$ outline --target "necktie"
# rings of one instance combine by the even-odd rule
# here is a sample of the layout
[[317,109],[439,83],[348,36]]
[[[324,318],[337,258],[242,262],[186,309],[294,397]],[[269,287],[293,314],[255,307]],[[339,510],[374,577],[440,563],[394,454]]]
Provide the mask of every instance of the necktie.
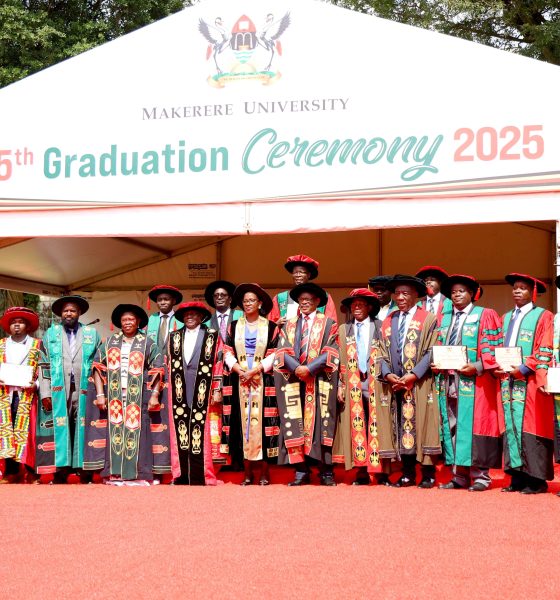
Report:
[[160,324],[158,334],[158,344],[162,347],[165,343],[167,335],[167,324],[168,316],[169,315],[165,314],[160,316]]
[[427,302],[428,306],[428,311],[433,314],[435,313],[434,308],[434,299],[432,298],[428,298]]
[[403,348],[406,328],[406,317],[408,316],[408,312],[401,313],[398,334],[398,355],[401,356]]
[[459,329],[459,324],[461,316],[464,314],[463,311],[456,311],[455,318],[451,332],[448,343],[448,345],[455,345],[457,341]]
[[513,314],[509,324],[508,327],[505,340],[505,347],[509,346],[513,332],[515,323],[520,313],[521,312],[519,308],[516,308]]
[[307,349],[309,338],[309,316],[306,315],[303,320],[301,335],[300,348],[300,360],[299,358],[301,364],[305,364],[307,360]]
[[76,341],[77,343],[76,337],[76,333],[74,330],[70,330],[72,331],[69,331],[69,343],[71,355],[73,357],[75,353],[76,349]]
[[358,361],[360,372],[365,374],[367,371],[367,352],[366,337],[365,332],[363,327],[364,323],[362,322],[356,323],[357,333],[356,337],[357,341]]
[[75,330],[70,330],[66,329],[69,344],[70,356],[72,363],[72,370],[70,374],[70,383],[74,383],[75,379],[73,369],[73,359],[75,354],[77,341],[76,338],[76,334]]
[[226,321],[227,315],[225,314],[220,314],[219,317],[219,323],[220,335],[223,341],[225,342],[227,333],[227,325]]

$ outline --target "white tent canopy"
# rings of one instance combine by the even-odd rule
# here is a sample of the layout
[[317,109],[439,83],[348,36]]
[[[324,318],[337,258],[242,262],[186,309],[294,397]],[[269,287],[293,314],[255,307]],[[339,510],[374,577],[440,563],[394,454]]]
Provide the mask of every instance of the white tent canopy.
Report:
[[[526,220],[528,205],[538,206],[539,219],[555,219],[560,183],[560,123],[557,118],[557,100],[560,95],[560,68],[469,42],[346,10],[313,0],[240,1],[216,0],[204,2],[9,86],[0,93],[2,144],[0,196],[4,230],[13,235],[124,235],[223,235],[311,230],[324,231],[358,228]],[[364,204],[377,221],[351,218]],[[294,201],[302,214],[314,214],[307,224],[293,218]],[[22,210],[41,210],[23,217]]]
[[[350,232],[338,239],[340,255],[362,229],[369,255],[358,277],[348,276],[341,264],[327,282],[343,285],[363,282],[365,276],[390,267],[380,257],[398,253],[397,265],[411,271],[420,261],[412,232],[397,249],[386,250],[381,234],[370,230],[440,225],[451,243],[456,235],[445,226],[500,223],[507,229],[477,228],[471,242],[493,249],[498,242],[519,243],[485,280],[496,283],[506,269],[518,269],[527,251],[548,257],[525,265],[533,274],[553,280],[554,234],[560,196],[560,122],[557,117],[560,71],[557,67],[476,44],[334,7],[315,0],[209,0],[0,90],[0,285],[54,294],[69,289],[99,293],[144,291],[148,280],[174,282],[186,289],[202,288],[214,274],[236,279],[238,268],[226,269],[224,258],[247,233],[261,236],[244,249],[260,257],[299,252],[305,245],[311,255],[330,243],[330,237],[314,238],[316,246],[307,246],[314,232]],[[283,283],[280,258],[269,280],[271,289]],[[431,247],[428,256],[450,265],[441,247]],[[538,231],[539,247],[528,246],[531,231]],[[251,264],[252,254],[235,256],[237,262]],[[467,273],[482,268],[481,262],[464,265]],[[279,240],[276,234],[311,234]],[[256,280],[259,268],[247,273]],[[520,230],[512,222],[526,222]]]

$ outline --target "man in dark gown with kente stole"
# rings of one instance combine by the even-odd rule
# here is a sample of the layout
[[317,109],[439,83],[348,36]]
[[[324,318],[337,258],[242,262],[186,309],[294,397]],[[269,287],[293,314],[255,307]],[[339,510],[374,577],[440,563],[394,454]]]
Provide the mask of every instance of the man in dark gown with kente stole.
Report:
[[314,283],[305,283],[297,286],[290,291],[291,296],[299,305],[301,315],[287,321],[281,333],[274,365],[275,381],[281,425],[279,444],[279,464],[294,464],[296,469],[295,480],[288,485],[297,486],[310,483],[310,464],[318,464],[321,484],[329,486],[335,485],[332,468],[332,448],[335,430],[339,356],[338,358],[337,323],[316,310],[327,303],[327,293]]

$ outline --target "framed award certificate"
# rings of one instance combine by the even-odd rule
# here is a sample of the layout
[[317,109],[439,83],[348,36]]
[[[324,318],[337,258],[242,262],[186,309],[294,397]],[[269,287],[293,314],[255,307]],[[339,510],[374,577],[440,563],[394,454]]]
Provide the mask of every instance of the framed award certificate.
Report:
[[549,367],[547,373],[547,383],[546,390],[550,393],[555,393],[560,394],[560,367]]
[[8,386],[26,388],[30,387],[33,375],[33,369],[31,366],[5,363],[0,363],[0,380],[4,382]]
[[496,361],[501,369],[508,372],[513,370],[522,364],[522,353],[520,347],[514,346],[516,347],[495,347],[495,355]]
[[437,369],[446,370],[459,370],[467,364],[467,350],[466,346],[432,346],[432,354],[433,362]]

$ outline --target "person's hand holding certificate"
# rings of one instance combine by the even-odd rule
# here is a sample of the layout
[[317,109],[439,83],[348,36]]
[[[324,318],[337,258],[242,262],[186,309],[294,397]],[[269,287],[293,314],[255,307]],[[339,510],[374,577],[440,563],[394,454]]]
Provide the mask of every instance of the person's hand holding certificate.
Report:
[[523,363],[522,359],[521,348],[516,346],[517,347],[495,347],[495,358],[497,363],[502,371],[507,372],[513,371]]
[[468,363],[466,346],[453,346],[433,346],[432,351],[433,364],[437,370],[454,370],[459,371]]

